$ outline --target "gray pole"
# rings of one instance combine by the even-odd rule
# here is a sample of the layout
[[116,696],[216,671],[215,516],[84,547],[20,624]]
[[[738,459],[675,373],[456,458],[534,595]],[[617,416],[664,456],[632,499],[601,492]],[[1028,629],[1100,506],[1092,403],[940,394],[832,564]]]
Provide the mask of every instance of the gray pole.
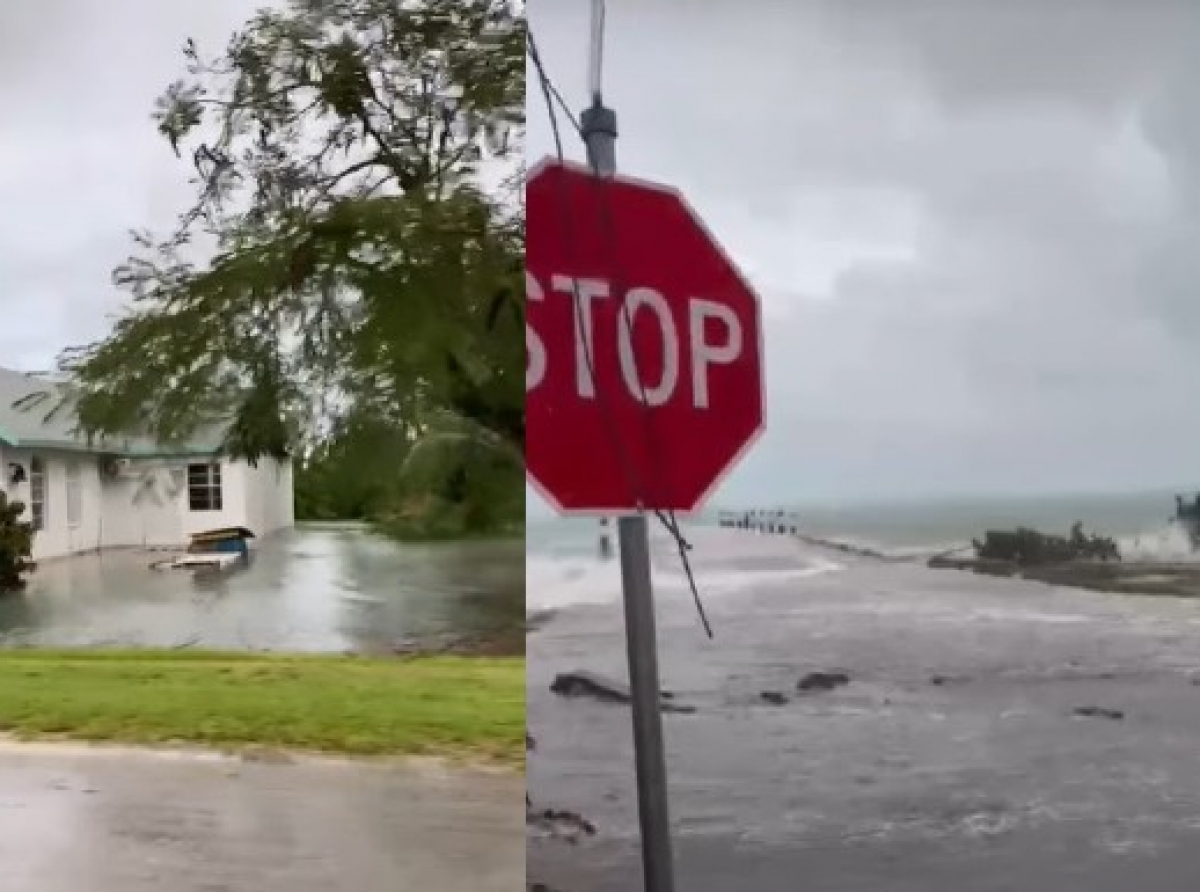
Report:
[[[656,621],[652,583],[648,521],[644,513],[618,518],[618,534],[630,682],[637,789],[645,892],[674,892],[673,861],[661,711],[661,698],[657,658]],[[590,166],[597,175],[610,177],[616,173],[615,143],[617,132],[615,112],[605,107],[598,92],[593,95],[593,103],[580,117]]]
[[645,892],[674,892],[673,863],[657,657],[656,623],[652,584],[647,515],[640,514],[619,518],[618,529],[631,695],[636,776]]

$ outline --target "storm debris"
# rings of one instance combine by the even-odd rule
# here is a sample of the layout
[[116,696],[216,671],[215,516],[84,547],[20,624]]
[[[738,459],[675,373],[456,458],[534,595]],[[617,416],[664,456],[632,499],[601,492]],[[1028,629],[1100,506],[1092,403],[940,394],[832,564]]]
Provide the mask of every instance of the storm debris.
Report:
[[797,690],[805,692],[826,692],[849,684],[850,680],[849,675],[843,672],[829,671],[816,671],[804,675],[797,684]]
[[1014,530],[987,530],[983,540],[972,540],[977,558],[988,560],[1010,561],[1022,566],[1038,565],[1083,560],[1120,561],[1121,557],[1117,543],[1112,538],[1085,534],[1082,522],[1075,522],[1067,537],[1045,534],[1022,526]]
[[596,827],[579,813],[567,810],[546,809],[538,810],[527,809],[527,825],[541,831],[552,838],[575,844],[583,837],[596,835]]
[[[620,682],[586,670],[576,670],[572,672],[557,674],[550,686],[551,692],[570,698],[583,697],[590,697],[602,702],[618,704],[630,704],[631,696],[628,686]],[[660,707],[664,712],[691,713],[695,711],[694,707],[677,704],[673,702],[674,695],[669,692],[662,692],[660,696]]]
[[936,674],[930,677],[930,684],[936,686],[945,686],[955,684],[964,684],[970,681],[969,677],[949,675]]
[[1115,721],[1119,721],[1125,719],[1125,712],[1118,710],[1095,706],[1077,707],[1073,712],[1074,715],[1082,717],[1090,717],[1103,718]]
[[551,622],[557,615],[558,611],[551,609],[544,609],[531,612],[526,615],[525,626],[526,632],[535,632],[541,629]]

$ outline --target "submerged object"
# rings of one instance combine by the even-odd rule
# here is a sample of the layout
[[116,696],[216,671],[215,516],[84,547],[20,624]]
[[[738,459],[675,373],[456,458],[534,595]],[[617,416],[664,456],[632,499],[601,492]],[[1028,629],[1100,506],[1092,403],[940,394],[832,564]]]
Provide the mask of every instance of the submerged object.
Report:
[[199,554],[188,554],[157,564],[156,569],[222,569],[230,568],[247,560],[247,555],[234,552],[212,552]]
[[230,569],[249,560],[249,540],[254,538],[254,533],[246,527],[229,527],[205,531],[193,535],[186,553],[173,559],[158,562],[152,565],[155,569]]
[[200,532],[193,535],[187,550],[189,554],[233,553],[248,554],[249,550],[249,540],[254,538],[254,533],[245,527],[229,527]]

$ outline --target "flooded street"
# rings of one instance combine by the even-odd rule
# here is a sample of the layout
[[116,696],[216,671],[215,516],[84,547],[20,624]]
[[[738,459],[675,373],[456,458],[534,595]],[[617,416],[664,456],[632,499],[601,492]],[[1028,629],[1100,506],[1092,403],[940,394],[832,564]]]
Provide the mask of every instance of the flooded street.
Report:
[[0,888],[14,892],[363,892],[406,889],[445,892],[506,892],[519,888],[525,865],[517,804],[523,779],[516,774],[417,767],[397,768],[311,759],[287,765],[260,764],[229,757],[97,748],[4,745],[0,763]]
[[[1055,889],[1061,892],[1174,892],[1193,887],[1200,857],[1200,602],[1105,595],[823,553],[789,542],[714,531],[695,538],[701,583],[708,578],[708,606],[717,639],[706,641],[683,590],[661,579],[660,639],[663,685],[697,713],[665,716],[679,888],[699,892],[744,888],[764,892],[910,892]],[[530,844],[529,876],[565,892],[617,892],[640,884],[628,709],[585,700],[566,700],[547,692],[555,673],[582,668],[625,677],[620,607],[610,604],[567,608],[530,639],[528,709],[538,748],[529,759],[529,786],[536,805],[579,811],[596,824],[597,834],[576,846],[535,835]],[[795,689],[802,674],[831,668],[848,673],[849,685],[804,695]],[[1110,717],[1076,715],[1087,706],[1115,711]],[[764,703],[763,691],[784,693],[785,705]]]
[[219,649],[325,652],[376,652],[446,636],[492,636],[519,631],[524,615],[524,554],[521,540],[399,545],[353,525],[305,525],[259,543],[251,565],[227,575],[194,576],[186,571],[153,571],[149,565],[167,554],[139,551],[114,551],[46,562],[31,576],[26,593],[0,599],[0,647],[195,647]]

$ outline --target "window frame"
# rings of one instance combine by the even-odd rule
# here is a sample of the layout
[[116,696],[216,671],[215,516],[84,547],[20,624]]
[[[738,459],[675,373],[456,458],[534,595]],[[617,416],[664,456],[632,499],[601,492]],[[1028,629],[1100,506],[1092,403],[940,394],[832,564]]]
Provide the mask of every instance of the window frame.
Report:
[[77,529],[82,525],[83,505],[82,467],[80,462],[72,460],[67,463],[65,475],[66,489],[66,509],[68,528]]
[[39,454],[32,454],[29,459],[29,487],[30,495],[28,508],[31,527],[36,532],[44,531],[47,527],[48,511],[49,479],[47,466],[44,458]]
[[223,476],[220,462],[204,462],[202,463],[188,463],[186,471],[186,481],[189,511],[195,513],[210,513],[223,511]]

